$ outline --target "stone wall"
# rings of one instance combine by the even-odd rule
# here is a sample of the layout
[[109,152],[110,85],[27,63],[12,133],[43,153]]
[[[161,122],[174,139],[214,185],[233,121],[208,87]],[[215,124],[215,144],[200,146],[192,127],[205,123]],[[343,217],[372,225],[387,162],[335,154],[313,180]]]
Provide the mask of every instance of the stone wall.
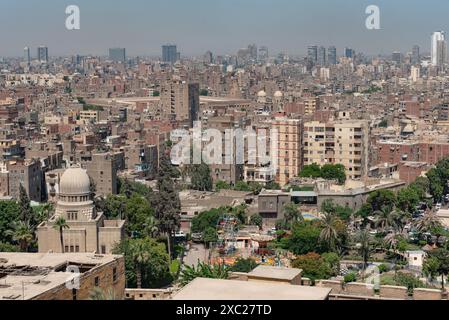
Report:
[[409,296],[408,291],[406,287],[397,286],[381,285],[378,292],[374,291],[374,286],[370,284],[360,283],[349,283],[345,284],[341,281],[325,280],[316,281],[316,286],[331,288],[331,297],[333,294],[335,299],[344,299],[346,298],[352,300],[356,299],[381,300],[406,300],[410,299],[417,300],[442,300],[446,299],[442,297],[441,290],[435,289],[428,289],[420,288],[414,289],[413,296]]
[[413,296],[415,300],[441,300],[442,298],[441,290],[420,288],[418,289],[414,289],[414,293]]
[[406,287],[397,286],[383,285],[384,286],[380,286],[380,290],[379,292],[381,297],[394,298],[404,300],[409,298],[408,291]]
[[116,300],[122,300],[124,296],[125,286],[125,269],[124,258],[120,257],[109,263],[95,267],[87,272],[81,274],[79,289],[68,289],[65,283],[41,294],[32,300],[89,300],[91,292],[95,288],[95,284],[97,281],[99,287],[106,295],[111,289],[113,292]]
[[127,289],[129,288],[125,289],[125,299],[128,300],[166,300],[171,298],[172,291],[167,289]]

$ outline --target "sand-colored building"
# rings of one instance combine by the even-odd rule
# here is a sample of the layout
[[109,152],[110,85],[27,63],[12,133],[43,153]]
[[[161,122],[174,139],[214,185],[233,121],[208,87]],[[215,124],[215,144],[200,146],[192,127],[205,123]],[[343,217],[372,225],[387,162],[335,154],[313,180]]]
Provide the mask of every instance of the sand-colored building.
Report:
[[[70,168],[65,171],[60,180],[59,187],[59,195],[55,211],[55,215],[49,220],[44,222],[39,226],[37,231],[39,252],[86,252],[106,254],[111,252],[116,243],[120,242],[124,235],[124,220],[107,220],[102,212],[97,212],[92,199],[91,184],[90,179],[86,171],[80,168]],[[69,227],[63,230],[62,244],[59,230],[54,227],[56,221],[58,217],[63,217],[66,221]]]
[[112,294],[114,299],[123,299],[125,288],[125,268],[123,255],[98,255],[91,253],[72,253],[68,254],[54,253],[0,253],[0,300],[88,300],[96,287],[106,294]]
[[277,142],[278,144],[276,162],[277,167],[276,182],[283,186],[289,182],[290,178],[297,177],[300,172],[302,164],[302,121],[298,119],[281,118],[275,118],[272,123],[272,130],[276,130],[277,134]]

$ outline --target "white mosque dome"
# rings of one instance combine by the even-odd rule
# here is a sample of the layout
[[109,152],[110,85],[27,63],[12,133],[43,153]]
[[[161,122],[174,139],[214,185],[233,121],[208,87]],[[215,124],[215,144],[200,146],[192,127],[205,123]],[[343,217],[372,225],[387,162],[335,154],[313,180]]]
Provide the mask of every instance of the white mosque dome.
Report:
[[79,168],[68,168],[63,174],[60,181],[60,193],[64,195],[83,195],[90,194],[91,190],[90,179],[85,169]]
[[274,97],[280,98],[283,97],[283,93],[281,91],[277,91],[274,93]]
[[264,90],[260,90],[262,91],[259,91],[257,95],[259,96],[257,97],[266,97],[267,95],[265,91]]

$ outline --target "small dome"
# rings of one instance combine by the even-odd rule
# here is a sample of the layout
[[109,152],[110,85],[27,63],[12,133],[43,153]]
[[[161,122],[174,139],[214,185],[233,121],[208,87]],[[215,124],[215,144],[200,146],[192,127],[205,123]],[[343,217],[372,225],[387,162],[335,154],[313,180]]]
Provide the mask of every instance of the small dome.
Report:
[[263,90],[262,90],[258,92],[258,97],[266,97],[266,92]]
[[61,178],[60,183],[60,193],[64,195],[83,195],[90,194],[91,190],[90,185],[90,179],[85,169],[77,168],[68,168],[64,173]]
[[283,93],[281,91],[277,91],[274,93],[274,97],[278,97],[279,98],[283,97]]

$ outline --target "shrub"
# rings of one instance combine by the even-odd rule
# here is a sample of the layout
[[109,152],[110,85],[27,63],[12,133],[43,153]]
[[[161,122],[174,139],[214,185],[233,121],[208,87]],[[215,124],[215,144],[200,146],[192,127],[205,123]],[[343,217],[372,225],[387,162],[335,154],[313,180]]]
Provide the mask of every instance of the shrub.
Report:
[[346,283],[355,282],[357,280],[357,276],[356,273],[352,272],[347,274],[344,276],[344,282]]

